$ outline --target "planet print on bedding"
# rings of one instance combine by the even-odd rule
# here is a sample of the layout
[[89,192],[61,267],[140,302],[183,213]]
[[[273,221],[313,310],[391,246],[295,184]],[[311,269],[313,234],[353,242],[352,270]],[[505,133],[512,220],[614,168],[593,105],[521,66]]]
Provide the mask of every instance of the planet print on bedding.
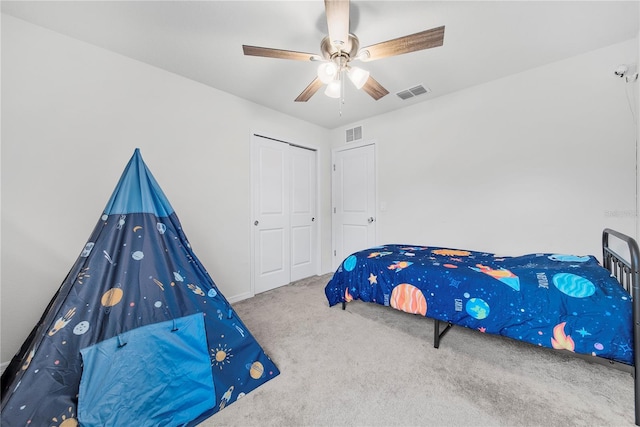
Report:
[[390,304],[392,307],[405,312],[413,314],[421,314],[422,316],[426,316],[427,310],[427,302],[421,290],[410,284],[405,283],[399,285],[394,288],[391,294]]
[[596,287],[593,283],[584,277],[569,273],[558,273],[553,276],[552,281],[559,291],[571,297],[578,298],[584,298],[592,296],[595,292]]

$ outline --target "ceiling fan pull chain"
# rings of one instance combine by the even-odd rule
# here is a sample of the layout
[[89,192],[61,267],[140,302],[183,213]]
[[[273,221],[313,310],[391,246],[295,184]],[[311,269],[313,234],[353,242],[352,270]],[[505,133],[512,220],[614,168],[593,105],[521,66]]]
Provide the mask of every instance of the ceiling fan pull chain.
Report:
[[341,118],[342,116],[342,107],[344,103],[344,92],[345,88],[344,83],[344,68],[341,68],[341,70],[339,76],[341,88],[340,89],[339,106],[339,114]]

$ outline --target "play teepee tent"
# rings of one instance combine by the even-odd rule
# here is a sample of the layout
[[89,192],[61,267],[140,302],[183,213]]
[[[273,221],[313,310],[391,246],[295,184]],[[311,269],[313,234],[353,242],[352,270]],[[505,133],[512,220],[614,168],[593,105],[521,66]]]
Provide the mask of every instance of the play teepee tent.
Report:
[[175,213],[136,149],[90,238],[40,320],[3,374],[0,424],[4,427],[15,426],[142,426],[195,425],[280,373],[221,293],[192,250]]

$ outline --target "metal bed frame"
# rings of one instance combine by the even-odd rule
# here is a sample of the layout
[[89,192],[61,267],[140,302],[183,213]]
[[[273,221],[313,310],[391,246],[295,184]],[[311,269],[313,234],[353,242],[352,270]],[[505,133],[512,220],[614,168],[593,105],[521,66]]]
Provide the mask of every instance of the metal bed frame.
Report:
[[[640,327],[640,298],[636,298],[640,295],[640,251],[637,243],[634,239],[619,232],[607,228],[603,232],[602,236],[603,266],[609,270],[617,279],[621,284],[632,296],[633,320],[634,354],[634,367],[629,367],[634,377],[634,395],[635,417],[635,424],[640,426],[640,379],[636,372],[636,367],[640,366]],[[613,236],[626,243],[629,251],[629,259],[628,261],[613,251],[609,245],[609,236]]]
[[[616,278],[621,285],[632,297],[633,321],[634,353],[634,366],[590,355],[586,355],[570,352],[566,350],[557,350],[592,363],[597,363],[630,373],[634,378],[635,425],[640,426],[640,379],[636,373],[635,367],[640,365],[640,346],[635,344],[640,342],[640,298],[636,298],[636,294],[640,296],[640,250],[637,243],[633,238],[611,229],[607,228],[602,232],[603,267],[610,271],[612,276]],[[443,337],[454,325],[450,322],[434,319],[434,347],[438,348]],[[611,249],[609,236],[615,237],[621,242],[627,245],[629,256],[628,260]],[[342,309],[346,309],[346,302],[342,301]],[[444,322],[444,329],[440,328]]]
[[[633,374],[634,380],[635,424],[640,426],[640,379],[636,373],[635,367],[640,365],[640,352],[636,343],[640,343],[640,298],[634,297],[640,294],[640,252],[637,242],[632,238],[609,228],[603,230],[602,236],[603,266],[619,281],[621,285],[632,296],[634,351],[634,362],[633,366],[607,359],[560,350],[565,353],[585,360],[592,363],[596,363],[609,366]],[[444,322],[434,318],[434,347],[439,348],[441,338],[454,326],[451,322]],[[613,251],[610,246],[609,236],[613,236],[626,244],[629,252],[629,260]],[[447,324],[441,331],[441,323]]]

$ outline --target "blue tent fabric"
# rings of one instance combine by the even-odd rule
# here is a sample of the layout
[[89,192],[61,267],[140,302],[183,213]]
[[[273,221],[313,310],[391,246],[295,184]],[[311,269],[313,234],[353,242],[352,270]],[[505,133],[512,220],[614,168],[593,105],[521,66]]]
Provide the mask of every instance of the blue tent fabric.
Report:
[[151,213],[158,217],[167,217],[174,211],[157,182],[142,159],[141,154],[139,149],[135,149],[134,154],[125,169],[112,195],[105,208],[105,214],[110,215],[117,214],[142,213]]
[[2,375],[2,401],[0,420],[1,426],[49,425],[54,426],[66,425],[78,419],[78,396],[83,369],[81,351],[94,345],[143,327],[202,313],[211,373],[214,386],[211,391],[216,403],[183,425],[195,425],[276,376],[279,371],[221,293],[194,253],[177,216],[136,149],[105,209],[82,251],[39,321]]
[[211,407],[215,406],[216,398],[206,337],[203,313],[198,313],[171,321],[157,323],[134,329],[81,350],[83,362],[83,370],[78,399],[78,420],[83,427],[120,426],[150,427],[160,425],[181,425],[197,417]]

